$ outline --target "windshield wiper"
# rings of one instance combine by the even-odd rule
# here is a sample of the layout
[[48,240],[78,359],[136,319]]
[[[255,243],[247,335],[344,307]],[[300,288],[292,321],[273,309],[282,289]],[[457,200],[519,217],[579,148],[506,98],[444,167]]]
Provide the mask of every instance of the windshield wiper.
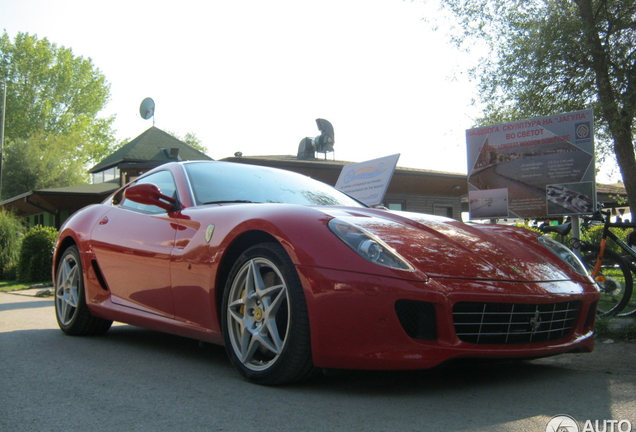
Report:
[[237,203],[254,203],[253,201],[247,200],[220,200],[218,201],[212,201],[203,203],[202,205],[215,204]]

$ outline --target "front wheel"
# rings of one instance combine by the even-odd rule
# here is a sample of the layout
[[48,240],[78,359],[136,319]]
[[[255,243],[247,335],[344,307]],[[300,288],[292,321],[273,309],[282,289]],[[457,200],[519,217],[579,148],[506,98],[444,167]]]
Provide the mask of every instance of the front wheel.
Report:
[[[597,309],[599,315],[622,315],[621,313],[629,302],[632,294],[633,286],[633,280],[632,275],[627,263],[621,256],[606,248],[599,273],[592,276],[595,280],[600,291],[600,297]],[[583,251],[582,259],[588,269],[589,273],[592,274],[596,263],[599,250],[598,247],[592,247],[587,250]]]
[[57,267],[55,289],[55,307],[57,322],[62,331],[69,335],[96,335],[105,333],[111,326],[113,322],[93,316],[86,305],[82,269],[79,252],[76,246],[71,246],[64,251]]
[[275,243],[264,243],[252,247],[243,253],[235,263],[230,273],[223,296],[222,322],[226,348],[232,363],[247,380],[264,385],[278,385],[302,380],[313,374],[314,370],[311,355],[309,319],[303,290],[296,269],[282,246]]

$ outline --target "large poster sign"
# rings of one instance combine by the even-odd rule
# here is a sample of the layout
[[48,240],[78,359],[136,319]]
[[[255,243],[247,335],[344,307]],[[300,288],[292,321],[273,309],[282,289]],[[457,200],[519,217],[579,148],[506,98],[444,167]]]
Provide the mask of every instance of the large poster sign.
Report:
[[389,185],[399,158],[400,154],[393,155],[364,162],[348,165],[343,168],[337,181],[335,187],[340,190],[370,206],[381,204]]
[[531,218],[555,215],[590,214],[596,207],[593,124],[593,114],[592,109],[466,130],[468,170],[469,210],[471,219],[490,218]]

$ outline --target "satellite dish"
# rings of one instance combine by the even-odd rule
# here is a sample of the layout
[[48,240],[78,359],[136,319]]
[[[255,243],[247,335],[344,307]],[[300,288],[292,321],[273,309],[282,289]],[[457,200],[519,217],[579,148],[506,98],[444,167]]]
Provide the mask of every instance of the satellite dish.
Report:
[[155,104],[152,98],[148,97],[143,100],[140,106],[140,114],[142,118],[146,120],[149,119],[154,116],[155,108]]

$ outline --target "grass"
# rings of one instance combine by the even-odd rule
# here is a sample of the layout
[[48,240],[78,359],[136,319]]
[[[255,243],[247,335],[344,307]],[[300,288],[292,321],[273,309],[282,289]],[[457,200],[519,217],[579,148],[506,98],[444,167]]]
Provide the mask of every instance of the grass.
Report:
[[48,281],[40,283],[19,283],[16,281],[0,281],[0,291],[15,291],[35,288],[39,288],[52,287],[52,282]]
[[624,340],[636,340],[636,318],[623,318],[597,317],[595,323],[595,333],[598,338]]

